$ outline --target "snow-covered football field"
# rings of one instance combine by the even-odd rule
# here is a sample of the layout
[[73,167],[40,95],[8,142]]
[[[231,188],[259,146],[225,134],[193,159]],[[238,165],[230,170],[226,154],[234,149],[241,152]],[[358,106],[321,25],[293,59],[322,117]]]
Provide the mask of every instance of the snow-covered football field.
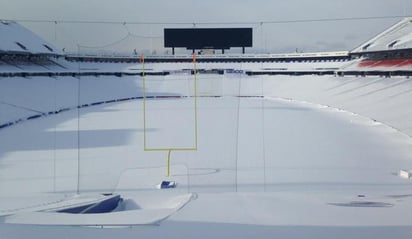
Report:
[[[168,76],[146,78],[147,96],[146,111],[143,110],[143,83],[140,77],[96,77],[72,78],[31,78],[1,79],[1,119],[5,121],[26,118],[39,112],[47,112],[70,108],[62,112],[24,121],[0,130],[0,214],[5,215],[20,210],[23,218],[3,217],[0,226],[1,238],[185,238],[189,237],[210,238],[284,238],[367,238],[409,238],[412,234],[411,222],[412,194],[410,180],[399,177],[399,171],[412,169],[412,141],[409,136],[411,124],[401,116],[410,114],[410,109],[387,111],[389,99],[406,101],[407,89],[401,84],[409,84],[407,79],[348,78],[309,76],[267,76],[249,77],[241,74],[209,75],[198,75],[196,109],[195,104],[193,75],[179,73]],[[142,210],[141,218],[148,218],[148,210],[162,210],[152,217],[160,219],[155,223],[143,220],[141,226],[111,229],[12,224],[16,221],[25,221],[24,213],[35,207],[64,199],[76,194],[77,188],[81,194],[106,193],[120,193],[123,198],[132,200],[135,206],[132,211]],[[171,177],[167,177],[167,151],[148,151],[144,149],[144,132],[146,132],[146,148],[198,148],[192,151],[171,151]],[[155,185],[165,179],[177,181],[177,189],[157,190]],[[26,224],[39,224],[50,219],[40,216]],[[75,106],[88,105],[79,109]],[[91,105],[103,101],[107,103]]]

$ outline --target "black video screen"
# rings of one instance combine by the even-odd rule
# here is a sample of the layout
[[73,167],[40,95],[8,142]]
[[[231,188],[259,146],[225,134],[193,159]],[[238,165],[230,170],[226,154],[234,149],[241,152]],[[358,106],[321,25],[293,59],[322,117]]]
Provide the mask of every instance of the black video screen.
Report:
[[177,47],[191,49],[228,49],[232,47],[252,47],[252,28],[195,28],[173,29],[164,29],[164,46],[170,48]]

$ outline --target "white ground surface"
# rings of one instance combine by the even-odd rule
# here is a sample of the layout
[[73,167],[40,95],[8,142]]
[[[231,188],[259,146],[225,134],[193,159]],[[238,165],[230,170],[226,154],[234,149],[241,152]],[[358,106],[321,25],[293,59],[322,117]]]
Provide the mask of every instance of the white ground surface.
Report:
[[[4,215],[14,210],[28,211],[37,206],[58,201],[75,193],[77,186],[78,155],[80,155],[80,192],[89,194],[95,192],[117,192],[136,203],[134,210],[174,208],[167,219],[158,224],[114,229],[9,224],[11,218],[3,217],[0,226],[1,238],[251,238],[412,238],[411,218],[412,198],[411,181],[398,177],[399,169],[412,169],[412,146],[409,102],[409,78],[356,78],[268,76],[252,77],[235,75],[199,75],[198,106],[198,150],[191,152],[172,152],[172,177],[178,184],[177,189],[162,191],[155,189],[155,185],[165,178],[167,152],[145,152],[143,146],[143,116],[142,99],[99,105],[23,122],[0,131],[0,213]],[[2,120],[34,115],[28,108],[43,112],[78,104],[77,79],[68,78],[1,79],[2,89]],[[194,133],[193,98],[154,99],[147,102],[147,138],[151,147],[175,147],[192,146]],[[141,78],[86,77],[81,81],[80,103],[86,103],[141,95]],[[193,87],[192,75],[179,74],[165,77],[149,77],[147,84],[151,95],[191,95]],[[192,200],[181,209],[175,198],[192,193]],[[266,97],[238,98],[237,95]]]

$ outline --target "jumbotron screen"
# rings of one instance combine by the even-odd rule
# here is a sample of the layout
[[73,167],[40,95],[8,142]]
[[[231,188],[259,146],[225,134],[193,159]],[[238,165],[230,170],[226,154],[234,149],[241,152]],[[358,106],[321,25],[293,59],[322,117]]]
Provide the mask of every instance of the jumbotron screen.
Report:
[[229,49],[232,47],[252,47],[253,32],[252,28],[186,28],[174,29],[168,28],[170,29],[164,29],[164,46],[167,48],[176,48],[199,49]]

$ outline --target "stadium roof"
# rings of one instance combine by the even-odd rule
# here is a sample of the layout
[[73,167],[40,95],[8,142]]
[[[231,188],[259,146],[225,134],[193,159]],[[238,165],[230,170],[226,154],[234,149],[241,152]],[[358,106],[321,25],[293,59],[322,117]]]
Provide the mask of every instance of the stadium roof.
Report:
[[24,27],[17,23],[12,21],[0,21],[0,53],[11,54],[33,54],[56,55],[61,55],[61,51],[59,50],[49,43],[43,40],[38,36]]
[[352,53],[363,53],[383,51],[394,50],[412,49],[412,18],[406,18],[396,24],[360,46],[352,51]]

